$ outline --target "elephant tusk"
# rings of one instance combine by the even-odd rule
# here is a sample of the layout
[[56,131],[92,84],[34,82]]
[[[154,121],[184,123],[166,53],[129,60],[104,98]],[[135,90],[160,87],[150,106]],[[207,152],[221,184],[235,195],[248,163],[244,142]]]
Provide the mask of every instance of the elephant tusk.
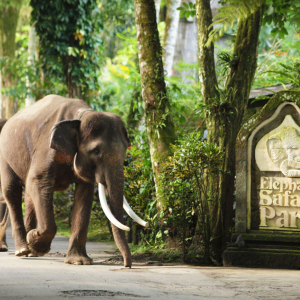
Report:
[[108,206],[106,199],[105,193],[105,189],[103,184],[99,183],[98,185],[98,189],[99,195],[100,203],[105,214],[112,224],[113,224],[120,229],[127,231],[130,231],[130,228],[124,225],[115,218],[111,212],[110,208]]
[[149,223],[144,221],[145,220],[142,220],[139,216],[138,217],[135,213],[131,208],[128,203],[124,195],[123,198],[123,207],[124,209],[131,218],[139,224],[145,227],[148,227],[149,225]]

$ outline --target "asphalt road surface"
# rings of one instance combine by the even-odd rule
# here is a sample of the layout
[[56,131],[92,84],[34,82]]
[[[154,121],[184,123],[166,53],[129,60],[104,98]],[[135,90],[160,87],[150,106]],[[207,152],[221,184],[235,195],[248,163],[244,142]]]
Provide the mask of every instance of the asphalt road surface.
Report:
[[257,269],[237,268],[209,267],[196,267],[183,265],[169,266],[160,266],[133,264],[133,268],[129,269],[120,265],[106,264],[102,263],[112,255],[107,252],[116,250],[114,244],[104,243],[87,243],[87,251],[94,260],[94,265],[86,266],[64,264],[64,255],[68,250],[68,239],[57,235],[52,244],[52,248],[48,256],[33,258],[22,258],[14,256],[14,242],[9,231],[8,238],[9,251],[0,253],[0,300],[17,300],[21,299],[40,300],[47,299],[52,300],[73,299],[100,299],[126,300],[135,299],[191,299],[196,300],[208,299],[267,300],[300,299],[300,271],[290,270]]

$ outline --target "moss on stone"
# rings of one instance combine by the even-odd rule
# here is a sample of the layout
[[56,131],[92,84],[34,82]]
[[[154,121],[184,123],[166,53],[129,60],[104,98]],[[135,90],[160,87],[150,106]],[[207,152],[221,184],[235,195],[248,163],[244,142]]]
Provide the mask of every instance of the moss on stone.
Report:
[[264,243],[273,242],[287,243],[296,243],[300,244],[300,237],[299,233],[291,232],[285,232],[271,231],[267,233],[266,232],[250,233],[237,233],[233,234],[232,239],[234,241],[236,240],[237,236],[242,235],[244,240],[247,245],[247,241],[256,242],[266,242]]
[[291,102],[296,104],[300,107],[300,91],[296,90],[291,90],[289,91],[282,91],[275,94],[259,112],[254,115],[245,123],[242,126],[237,137],[237,146],[239,146],[247,141],[249,136],[255,128],[265,120],[271,117],[274,113],[279,105],[284,102]]
[[259,249],[252,248],[248,249],[247,248],[229,247],[223,254],[223,265],[226,267],[236,266],[247,267],[273,268],[288,269],[300,269],[300,251],[289,250]]

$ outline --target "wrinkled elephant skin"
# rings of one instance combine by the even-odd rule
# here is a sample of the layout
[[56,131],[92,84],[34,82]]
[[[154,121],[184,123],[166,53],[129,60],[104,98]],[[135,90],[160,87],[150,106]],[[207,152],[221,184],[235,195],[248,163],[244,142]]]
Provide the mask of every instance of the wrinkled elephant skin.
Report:
[[[111,113],[97,112],[90,109],[82,100],[66,98],[54,95],[50,95],[31,106],[20,111],[7,121],[0,136],[0,170],[2,191],[9,208],[15,241],[16,255],[35,255],[42,256],[50,250],[51,242],[56,233],[53,208],[53,192],[67,189],[70,184],[75,183],[75,189],[72,222],[72,229],[67,256],[64,262],[74,264],[92,264],[92,260],[87,255],[85,246],[90,215],[94,193],[94,183],[104,184],[110,200],[110,211],[119,222],[123,222],[123,200],[124,178],[123,169],[128,140],[125,128],[119,116]],[[131,255],[126,240],[124,231],[112,225],[113,232],[116,243],[124,257],[124,265],[131,268]],[[22,187],[25,187],[25,225],[22,216]]]

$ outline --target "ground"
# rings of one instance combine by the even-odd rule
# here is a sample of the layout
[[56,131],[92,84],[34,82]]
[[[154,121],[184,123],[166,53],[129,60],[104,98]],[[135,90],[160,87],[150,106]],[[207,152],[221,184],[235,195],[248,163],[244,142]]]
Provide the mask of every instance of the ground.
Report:
[[21,258],[14,256],[13,240],[9,231],[8,236],[9,252],[0,253],[0,268],[2,276],[0,282],[0,300],[26,299],[35,300],[57,300],[69,298],[73,300],[96,299],[122,299],[127,300],[139,298],[160,300],[161,299],[185,299],[202,300],[207,299],[268,300],[299,299],[300,291],[300,271],[287,270],[211,267],[198,267],[181,264],[167,264],[156,261],[150,261],[134,262],[132,269],[124,268],[121,262],[115,254],[115,246],[111,243],[96,243],[88,242],[87,251],[94,260],[94,266],[79,266],[63,264],[63,259],[68,247],[68,238],[58,236],[54,239],[50,253],[46,257],[30,258]]

